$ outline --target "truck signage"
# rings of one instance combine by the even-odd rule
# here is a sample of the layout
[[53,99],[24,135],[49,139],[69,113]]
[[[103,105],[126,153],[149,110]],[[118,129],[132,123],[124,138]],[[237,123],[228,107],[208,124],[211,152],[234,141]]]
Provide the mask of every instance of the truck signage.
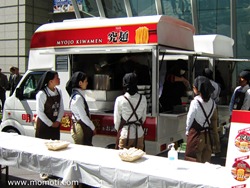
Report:
[[89,28],[69,29],[61,30],[57,30],[42,32],[38,32],[33,35],[31,44],[30,48],[60,47],[86,46],[101,45],[105,45],[128,44],[148,44],[157,43],[157,37],[156,33],[157,25],[155,24],[151,24],[141,25],[137,24],[128,26],[124,25],[108,27]]

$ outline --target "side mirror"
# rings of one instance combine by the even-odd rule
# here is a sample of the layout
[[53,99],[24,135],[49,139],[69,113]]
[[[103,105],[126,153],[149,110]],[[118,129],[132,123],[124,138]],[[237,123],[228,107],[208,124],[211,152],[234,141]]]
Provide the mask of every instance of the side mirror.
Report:
[[23,100],[23,93],[21,88],[16,88],[15,95],[19,100]]

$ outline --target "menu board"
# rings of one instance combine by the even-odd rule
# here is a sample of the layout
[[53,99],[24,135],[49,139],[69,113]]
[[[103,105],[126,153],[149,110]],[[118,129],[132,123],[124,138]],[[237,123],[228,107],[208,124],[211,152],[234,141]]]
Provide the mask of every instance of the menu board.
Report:
[[250,111],[248,111],[234,110],[232,114],[229,137],[227,155],[226,162],[226,166],[227,168],[231,169],[231,174],[233,180],[234,178],[234,185],[232,185],[232,188],[238,188],[247,187],[247,185],[250,185]]
[[[54,0],[53,11],[55,13],[69,12],[73,12],[74,10],[73,3],[72,5],[72,0]],[[84,0],[76,0],[77,2],[78,7],[81,12],[82,10],[82,1]]]

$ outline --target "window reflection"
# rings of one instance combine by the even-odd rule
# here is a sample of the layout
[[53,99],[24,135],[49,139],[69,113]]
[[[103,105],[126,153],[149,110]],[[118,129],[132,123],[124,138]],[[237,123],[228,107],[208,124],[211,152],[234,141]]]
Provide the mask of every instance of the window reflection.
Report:
[[94,17],[99,17],[99,13],[98,8],[96,2],[97,1],[89,0],[83,0],[82,9],[86,16],[87,17],[91,17],[96,16]]
[[198,29],[197,33],[202,34],[218,34],[225,35],[230,37],[231,36],[230,29],[230,0],[197,0],[196,3],[197,7],[198,25]]
[[[243,0],[240,1],[236,1],[236,13],[237,27],[236,25],[237,31],[236,30],[237,36],[237,40],[236,44],[237,48],[237,57],[242,58],[250,58],[250,52],[249,54],[250,48],[250,10],[249,1]],[[243,68],[240,68],[240,70],[244,69],[246,65],[247,64],[243,63]]]
[[181,19],[187,22],[192,24],[192,20],[191,7],[190,0],[161,0],[163,12],[164,15],[166,15],[180,19]]
[[105,14],[107,15],[105,16],[109,18],[122,17],[127,17],[126,11],[125,7],[124,2],[123,0],[102,0],[102,2]]
[[156,9],[155,0],[146,0],[140,1],[130,0],[131,7],[133,16],[141,16],[156,15],[157,13]]

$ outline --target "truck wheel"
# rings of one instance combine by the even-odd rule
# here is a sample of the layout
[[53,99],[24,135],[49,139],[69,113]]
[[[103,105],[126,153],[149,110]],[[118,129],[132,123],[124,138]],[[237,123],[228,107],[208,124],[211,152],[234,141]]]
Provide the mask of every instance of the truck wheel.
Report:
[[114,144],[110,144],[105,147],[106,148],[111,149],[115,149],[116,144],[112,143]]
[[13,128],[6,128],[8,129],[4,129],[3,132],[11,133],[15,133],[20,134],[20,133],[17,129]]

